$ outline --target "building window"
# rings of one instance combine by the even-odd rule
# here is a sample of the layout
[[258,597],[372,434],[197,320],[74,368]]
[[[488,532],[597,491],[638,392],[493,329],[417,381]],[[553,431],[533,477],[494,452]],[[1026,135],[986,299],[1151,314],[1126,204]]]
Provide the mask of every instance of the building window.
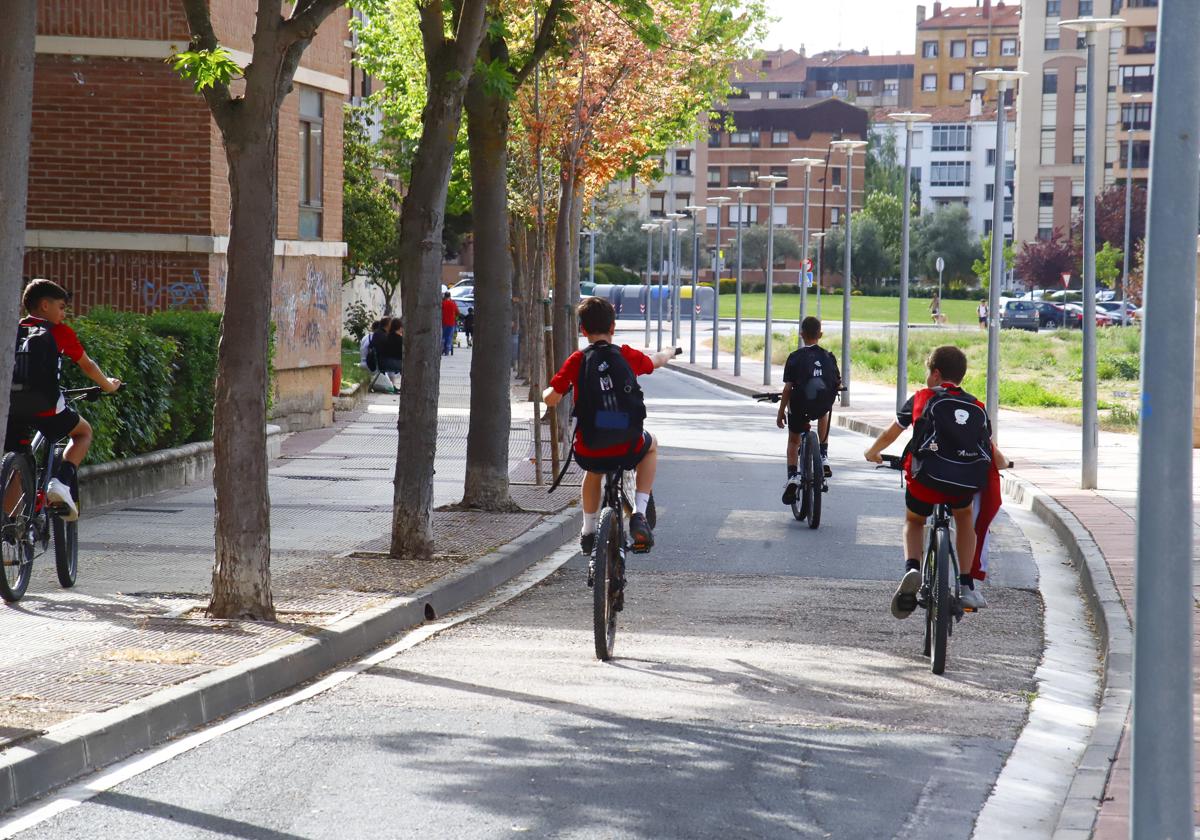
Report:
[[1057,85],[1058,75],[1057,71],[1045,71],[1043,75],[1042,94],[1057,94]]
[[731,225],[739,225],[745,227],[757,223],[758,215],[758,207],[753,205],[739,207],[737,206],[731,206],[729,216]]
[[[771,166],[769,172],[771,176],[787,178],[788,176],[788,167],[784,166]],[[776,188],[785,188],[789,185],[786,180],[776,184]]]
[[[1054,197],[1051,185],[1043,184],[1039,193],[1039,207],[1048,208],[1053,207],[1053,201]],[[1049,185],[1050,189],[1046,189]]]
[[966,40],[956,40],[950,42],[950,58],[964,58],[966,55]]
[[924,147],[924,131],[918,130],[914,130],[912,136],[912,149],[920,149]]
[[720,167],[710,166],[707,170],[707,184],[711,187],[721,187],[721,172]]
[[1037,236],[1040,241],[1050,241],[1053,234],[1052,228],[1048,227],[1039,227],[1038,229]]
[[690,152],[675,152],[675,174],[680,175],[692,175],[691,162],[691,157]]
[[885,79],[883,83],[883,93],[886,95],[897,95],[899,92],[899,79]]
[[938,42],[934,41],[927,41],[922,43],[922,58],[936,58],[938,55]]
[[983,236],[989,236],[991,232],[992,228],[992,219],[985,219],[983,227]]
[[1056,163],[1056,135],[1055,128],[1052,127],[1048,128],[1042,128],[1041,132],[1040,153],[1040,163],[1044,165],[1052,165]]
[[706,207],[706,225],[712,227],[717,225],[719,220],[719,207],[713,206]]
[[675,201],[674,212],[681,213],[685,213],[687,208],[692,202],[690,193],[677,193],[675,196]]
[[786,227],[788,223],[787,215],[788,213],[788,208],[784,206],[775,206],[773,213],[773,225],[777,227]]
[[996,157],[996,149],[987,149],[986,152],[986,164],[989,166],[994,166]]
[[1060,39],[1057,37],[1046,37],[1044,43],[1044,51],[1049,52],[1058,51],[1060,48]]
[[1121,105],[1121,125],[1127,130],[1149,130],[1151,126],[1151,113],[1152,105],[1148,103],[1127,103]]
[[1154,85],[1154,65],[1140,65],[1138,66],[1120,66],[1119,71],[1119,77],[1122,91],[1127,93],[1146,92],[1152,92]]
[[1017,47],[1018,43],[1017,39],[1001,39],[1001,55],[1008,57],[1017,55]]
[[831,185],[836,187],[842,185],[842,167],[831,167]]
[[782,145],[785,146],[790,142],[790,132],[786,130],[776,130],[772,132],[772,144],[778,146]]
[[918,187],[921,183],[921,175],[922,171],[920,166],[911,166],[911,183]]
[[965,74],[958,73],[949,75],[949,89],[952,91],[961,91],[965,90]]
[[651,192],[649,199],[650,216],[661,218],[665,216],[665,193],[661,192]]
[[831,225],[838,225],[840,221],[841,213],[840,208],[831,208]]
[[1080,17],[1089,17],[1093,16],[1093,9],[1094,7],[1093,0],[1079,0],[1078,13]]
[[994,184],[986,184],[985,187],[985,201],[990,202],[994,200]]
[[760,132],[756,130],[752,131],[735,132],[730,134],[730,146],[760,146]]
[[[1133,145],[1133,151],[1132,168],[1139,169],[1149,168],[1150,150],[1150,142],[1145,140],[1134,140]],[[1129,142],[1120,143],[1120,168],[1125,169],[1130,168],[1128,160],[1129,156]]]
[[720,148],[722,135],[721,130],[714,128],[710,130],[708,141],[708,145],[713,148]]
[[970,130],[966,124],[946,124],[944,125],[933,125],[931,151],[965,151],[970,150]]
[[937,89],[937,74],[922,74],[922,90],[926,92],[935,92]]
[[966,162],[935,162],[930,165],[930,187],[946,187],[967,186],[970,181],[970,164]]
[[301,86],[300,95],[299,148],[299,239],[320,239],[322,235],[323,192],[323,95],[321,91]]
[[857,94],[868,96],[873,93],[873,82],[869,80],[859,80],[857,83]]
[[1061,13],[1061,4],[1060,0],[1046,0],[1046,17],[1058,17]]
[[757,186],[757,179],[758,171],[747,166],[731,166],[728,170],[728,186]]
[[989,52],[989,45],[987,39],[975,39],[972,43],[972,53],[973,57],[986,57]]

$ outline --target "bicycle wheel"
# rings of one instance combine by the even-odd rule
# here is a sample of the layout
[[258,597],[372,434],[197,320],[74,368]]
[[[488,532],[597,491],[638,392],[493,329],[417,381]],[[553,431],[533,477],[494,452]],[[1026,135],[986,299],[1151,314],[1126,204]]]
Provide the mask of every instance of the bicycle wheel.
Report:
[[818,438],[816,431],[809,431],[807,435],[808,443],[806,455],[808,479],[808,488],[807,493],[810,499],[808,521],[810,529],[815,529],[819,527],[821,519],[822,497],[822,487],[824,483],[823,469]]
[[598,659],[605,661],[611,660],[615,643],[616,623],[615,602],[620,593],[620,524],[612,508],[603,508],[599,522],[594,556],[593,621],[595,652]]
[[807,480],[805,476],[808,457],[805,451],[806,439],[802,436],[798,462],[799,473],[798,478],[800,482],[791,507],[794,518],[798,521],[805,521],[808,517],[810,509],[810,498],[806,490]]
[[931,600],[932,642],[931,669],[933,673],[939,675],[944,673],[947,655],[949,630],[951,620],[950,609],[950,539],[949,530],[939,529],[935,536],[935,556],[934,583]]
[[72,587],[76,584],[78,563],[78,545],[77,522],[64,522],[59,516],[52,516],[52,532],[54,547],[57,576],[61,586],[66,589]]
[[31,576],[33,556],[33,547],[28,536],[29,518],[32,511],[34,482],[28,458],[16,453],[7,453],[0,464],[0,499],[4,500],[0,508],[0,597],[9,602],[18,601],[25,593]]

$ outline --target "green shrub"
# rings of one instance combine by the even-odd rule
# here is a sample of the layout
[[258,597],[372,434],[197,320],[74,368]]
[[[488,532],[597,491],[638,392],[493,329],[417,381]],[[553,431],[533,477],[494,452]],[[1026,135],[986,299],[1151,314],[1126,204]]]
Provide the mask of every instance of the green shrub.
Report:
[[186,311],[159,312],[146,318],[147,327],[157,336],[173,338],[179,350],[172,364],[173,376],[170,395],[171,421],[169,430],[154,448],[169,448],[191,442],[208,440],[212,437],[214,394],[221,317],[218,313]]

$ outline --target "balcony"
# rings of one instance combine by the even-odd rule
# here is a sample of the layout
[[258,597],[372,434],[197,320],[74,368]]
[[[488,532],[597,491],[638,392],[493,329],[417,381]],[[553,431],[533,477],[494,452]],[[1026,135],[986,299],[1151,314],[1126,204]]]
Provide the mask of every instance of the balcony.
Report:
[[1156,42],[1151,42],[1135,46],[1131,45],[1124,48],[1127,55],[1151,55],[1156,54]]

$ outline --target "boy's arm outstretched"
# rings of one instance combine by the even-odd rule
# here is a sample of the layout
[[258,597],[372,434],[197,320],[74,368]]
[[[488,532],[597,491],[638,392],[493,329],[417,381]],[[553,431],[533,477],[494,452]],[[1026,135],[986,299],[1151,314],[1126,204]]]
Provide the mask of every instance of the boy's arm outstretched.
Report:
[[904,428],[894,421],[890,427],[880,434],[872,446],[865,451],[864,455],[867,461],[874,463],[882,463],[881,452],[896,441],[903,432]]
[[76,363],[85,375],[94,382],[106,393],[115,393],[123,383],[118,379],[107,377],[95,362],[85,352]]

